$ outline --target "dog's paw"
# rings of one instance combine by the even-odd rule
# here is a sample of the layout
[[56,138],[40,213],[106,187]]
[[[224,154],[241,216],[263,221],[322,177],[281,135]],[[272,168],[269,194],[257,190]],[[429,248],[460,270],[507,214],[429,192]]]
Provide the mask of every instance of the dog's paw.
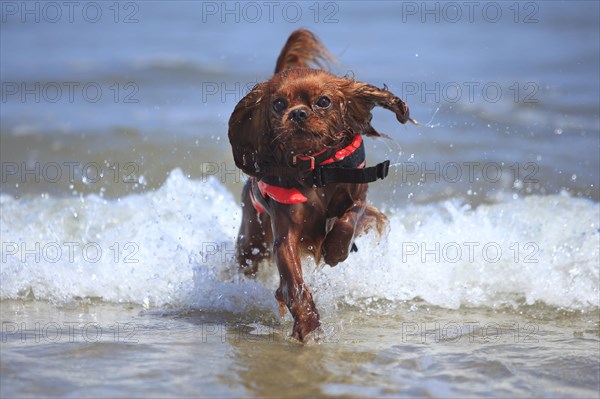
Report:
[[317,341],[321,339],[324,335],[318,315],[315,313],[310,313],[312,314],[302,320],[298,319],[295,319],[291,337],[303,343],[306,343],[310,341]]

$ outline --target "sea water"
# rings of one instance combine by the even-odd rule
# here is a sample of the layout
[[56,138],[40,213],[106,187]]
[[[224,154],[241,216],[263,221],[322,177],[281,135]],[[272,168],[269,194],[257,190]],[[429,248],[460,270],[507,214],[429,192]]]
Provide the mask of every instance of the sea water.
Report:
[[[471,14],[463,3],[381,2],[292,3],[281,7],[301,7],[301,19],[264,12],[256,23],[243,3],[229,3],[230,13],[220,14],[221,2],[96,3],[103,13],[98,21],[65,11],[59,21],[41,4],[37,23],[33,1],[23,23],[19,8],[4,8],[0,39],[3,91],[0,126],[2,169],[0,201],[1,396],[6,397],[228,396],[439,397],[597,397],[599,388],[600,132],[598,3],[586,2],[476,3]],[[334,268],[306,259],[302,269],[323,323],[320,342],[302,345],[288,338],[293,324],[288,313],[281,319],[274,293],[279,281],[274,264],[263,264],[255,280],[241,276],[233,259],[241,212],[239,196],[246,177],[235,169],[227,139],[227,120],[234,106],[255,82],[269,78],[279,50],[291,31],[303,26],[314,30],[342,63],[333,70],[389,89],[407,101],[413,117],[428,125],[401,127],[387,111],[375,109],[373,126],[393,139],[366,139],[368,164],[391,159],[389,178],[370,185],[369,200],[389,217],[388,231],[382,238],[370,233],[356,239],[358,251]],[[92,90],[98,88],[104,93],[96,102]],[[377,24],[364,25],[365,14]],[[56,86],[64,90],[56,102]]]

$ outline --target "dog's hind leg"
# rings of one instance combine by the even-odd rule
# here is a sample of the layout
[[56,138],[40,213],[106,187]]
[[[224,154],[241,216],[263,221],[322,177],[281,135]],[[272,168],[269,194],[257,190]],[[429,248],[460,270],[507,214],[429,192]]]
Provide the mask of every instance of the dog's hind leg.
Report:
[[261,260],[267,260],[271,258],[272,254],[272,236],[271,221],[269,215],[264,211],[259,213],[255,208],[250,197],[250,191],[252,187],[250,179],[244,187],[242,194],[242,221],[239,232],[236,245],[236,251],[237,261],[242,271],[247,275],[255,275]]

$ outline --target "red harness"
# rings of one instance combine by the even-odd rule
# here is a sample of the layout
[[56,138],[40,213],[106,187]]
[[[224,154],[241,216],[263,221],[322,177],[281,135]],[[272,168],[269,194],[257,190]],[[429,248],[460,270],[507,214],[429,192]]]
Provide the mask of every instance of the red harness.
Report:
[[[258,183],[258,188],[263,198],[269,197],[275,201],[285,204],[290,204],[303,203],[307,201],[307,197],[302,194],[297,188],[287,188],[271,185],[259,180]],[[356,134],[352,142],[347,146],[337,151],[334,155],[320,163],[319,166],[323,166],[329,164],[340,161],[352,154],[362,145],[362,135]],[[255,197],[253,192],[254,190],[255,178],[251,177],[252,188],[250,191],[251,202],[258,213],[265,212],[265,209]],[[315,169],[314,157],[326,151],[325,149],[311,156],[298,156],[298,159],[305,161],[311,161],[311,169]],[[366,165],[364,161],[356,168],[362,168]]]

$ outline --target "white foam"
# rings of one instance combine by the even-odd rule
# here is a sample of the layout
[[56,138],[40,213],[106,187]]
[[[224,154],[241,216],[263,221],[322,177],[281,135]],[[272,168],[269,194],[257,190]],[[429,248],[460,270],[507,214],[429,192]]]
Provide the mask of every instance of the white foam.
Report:
[[[253,281],[241,277],[230,260],[239,224],[239,201],[216,180],[190,180],[175,169],[160,190],[109,200],[100,197],[13,199],[3,195],[0,199],[2,227],[1,299],[29,296],[59,302],[87,296],[113,302],[134,302],[150,307],[192,307],[216,311],[244,312],[254,308],[276,312],[277,307],[273,295],[276,268],[270,268],[272,279]],[[370,235],[357,239],[359,251],[338,267],[306,268],[306,277],[315,294],[319,308],[347,304],[368,308],[376,300],[403,301],[417,297],[440,307],[516,305],[520,299],[529,305],[538,302],[565,309],[588,309],[598,307],[599,281],[599,204],[587,200],[556,195],[531,197],[470,209],[456,201],[400,208],[390,215],[391,234],[381,242]],[[102,256],[97,260],[96,248],[102,249]],[[69,244],[73,250],[73,259],[69,258]]]
[[473,210],[452,201],[437,205],[407,207],[395,213],[391,218],[391,236],[378,246],[366,237],[357,242],[359,248],[366,246],[368,251],[360,251],[343,267],[324,271],[325,275],[347,287],[340,298],[351,304],[367,303],[373,298],[393,301],[408,300],[419,297],[432,304],[444,307],[516,305],[523,300],[529,305],[539,302],[567,309],[584,309],[599,306],[599,204],[559,195],[542,197],[536,196],[504,203],[479,207]]

